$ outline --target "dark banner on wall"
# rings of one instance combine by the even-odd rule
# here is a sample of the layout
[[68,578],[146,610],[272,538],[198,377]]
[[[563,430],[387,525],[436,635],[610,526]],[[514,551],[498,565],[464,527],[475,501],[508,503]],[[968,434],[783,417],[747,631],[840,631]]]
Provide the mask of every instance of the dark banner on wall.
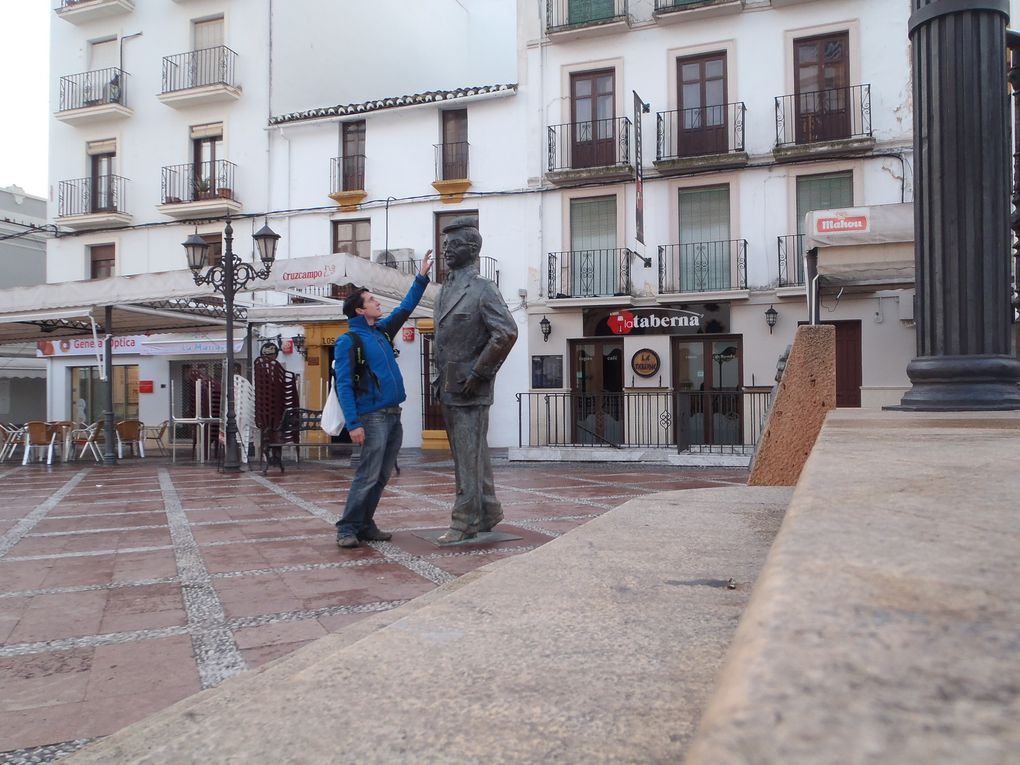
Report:
[[639,243],[644,244],[643,216],[643,164],[642,141],[642,115],[645,111],[645,104],[636,92],[632,90],[634,101],[634,140],[635,156],[634,160],[636,201],[635,238]]
[[705,303],[701,304],[685,304],[675,307],[661,307],[614,309],[585,309],[584,314],[584,333],[585,337],[606,336],[659,335],[692,335],[727,334],[731,333],[730,318],[730,305],[725,303]]

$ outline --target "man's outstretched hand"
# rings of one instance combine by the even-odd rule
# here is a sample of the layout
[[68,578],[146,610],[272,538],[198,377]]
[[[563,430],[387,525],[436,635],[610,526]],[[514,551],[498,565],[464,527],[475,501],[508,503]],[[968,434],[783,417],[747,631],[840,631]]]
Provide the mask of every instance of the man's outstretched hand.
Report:
[[431,268],[433,260],[432,254],[434,250],[428,249],[425,254],[420,265],[418,274],[427,276]]

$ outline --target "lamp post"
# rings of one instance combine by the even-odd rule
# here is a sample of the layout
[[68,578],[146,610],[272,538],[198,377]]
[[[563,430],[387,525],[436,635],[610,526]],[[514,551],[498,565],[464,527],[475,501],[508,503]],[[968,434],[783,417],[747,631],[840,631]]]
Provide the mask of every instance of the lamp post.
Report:
[[196,233],[190,236],[183,244],[186,251],[188,265],[192,272],[196,285],[208,284],[223,295],[226,314],[226,398],[227,402],[223,472],[240,472],[233,379],[234,374],[233,315],[235,294],[253,281],[268,279],[275,257],[277,244],[280,237],[266,225],[253,235],[264,268],[257,270],[250,264],[242,262],[232,250],[233,230],[228,218],[224,232],[225,247],[221,262],[210,267],[204,274],[200,273],[205,264],[209,245]]

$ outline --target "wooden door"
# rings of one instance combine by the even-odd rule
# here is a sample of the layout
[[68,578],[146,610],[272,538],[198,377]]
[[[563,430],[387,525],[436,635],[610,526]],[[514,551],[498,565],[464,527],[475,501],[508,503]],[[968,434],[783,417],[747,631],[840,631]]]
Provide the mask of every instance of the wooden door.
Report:
[[849,44],[847,32],[798,40],[794,41],[796,106],[796,138],[799,143],[844,139],[850,136]]
[[579,73],[571,75],[571,133],[572,169],[616,165],[615,139],[616,135],[615,114],[615,73],[611,70],[597,72]]
[[726,153],[728,149],[726,95],[726,60],[723,52],[677,59],[678,107],[678,131],[677,142],[678,156],[691,156]]

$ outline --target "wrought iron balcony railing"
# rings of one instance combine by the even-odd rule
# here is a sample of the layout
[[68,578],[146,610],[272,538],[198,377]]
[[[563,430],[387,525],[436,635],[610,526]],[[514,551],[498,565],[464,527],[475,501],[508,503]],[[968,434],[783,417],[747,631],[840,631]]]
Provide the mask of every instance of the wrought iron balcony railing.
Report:
[[586,298],[618,296],[631,294],[631,251],[625,248],[568,251],[548,254],[548,289],[547,294],[549,298]]
[[739,239],[659,246],[659,294],[695,293],[747,288],[746,271],[746,240]]
[[545,446],[675,448],[679,451],[748,451],[757,443],[764,426],[771,396],[768,390],[732,388],[718,390],[655,392],[530,392],[517,394],[519,410],[519,447],[541,447]]
[[546,0],[546,32],[555,32],[570,28],[610,22],[625,19],[628,13],[627,0]]
[[[398,260],[382,256],[376,261],[380,264],[397,269],[400,273],[412,276],[417,274],[420,266],[420,259],[408,259]],[[487,256],[479,256],[479,269],[480,275],[494,282],[499,286],[500,280],[500,274],[497,259]],[[433,283],[442,284],[448,274],[448,270],[441,257],[434,262],[432,269],[433,275]]]
[[125,198],[126,178],[114,175],[101,175],[92,177],[60,181],[58,185],[58,218],[103,213],[125,213]]
[[684,10],[699,7],[703,7],[733,2],[733,0],[655,0],[655,12],[661,13]]
[[775,97],[776,119],[776,147],[870,137],[872,132],[870,84],[859,85],[786,95]]
[[778,282],[779,287],[805,284],[804,257],[804,234],[777,236],[778,268],[779,277]]
[[162,168],[162,189],[161,196],[163,205],[208,200],[218,198],[223,199],[236,200],[234,184],[236,164],[225,160],[212,161],[166,166]]
[[625,117],[586,121],[552,126],[548,127],[548,171],[572,170],[629,165],[631,161],[630,154],[631,121]]
[[365,189],[365,155],[359,154],[342,157],[331,158],[331,193],[336,193],[352,191],[360,191]]
[[126,96],[127,74],[118,68],[112,67],[60,77],[59,83],[59,111],[66,111],[109,104],[127,105]]
[[454,142],[434,145],[435,151],[436,181],[468,179],[468,170],[469,144],[465,142]]
[[729,104],[660,112],[657,115],[657,160],[740,152],[744,151],[744,130],[745,106],[742,101]]
[[223,85],[236,87],[235,70],[237,54],[225,46],[217,46],[209,48],[163,57],[162,78],[162,93],[168,93],[193,88],[215,85]]

